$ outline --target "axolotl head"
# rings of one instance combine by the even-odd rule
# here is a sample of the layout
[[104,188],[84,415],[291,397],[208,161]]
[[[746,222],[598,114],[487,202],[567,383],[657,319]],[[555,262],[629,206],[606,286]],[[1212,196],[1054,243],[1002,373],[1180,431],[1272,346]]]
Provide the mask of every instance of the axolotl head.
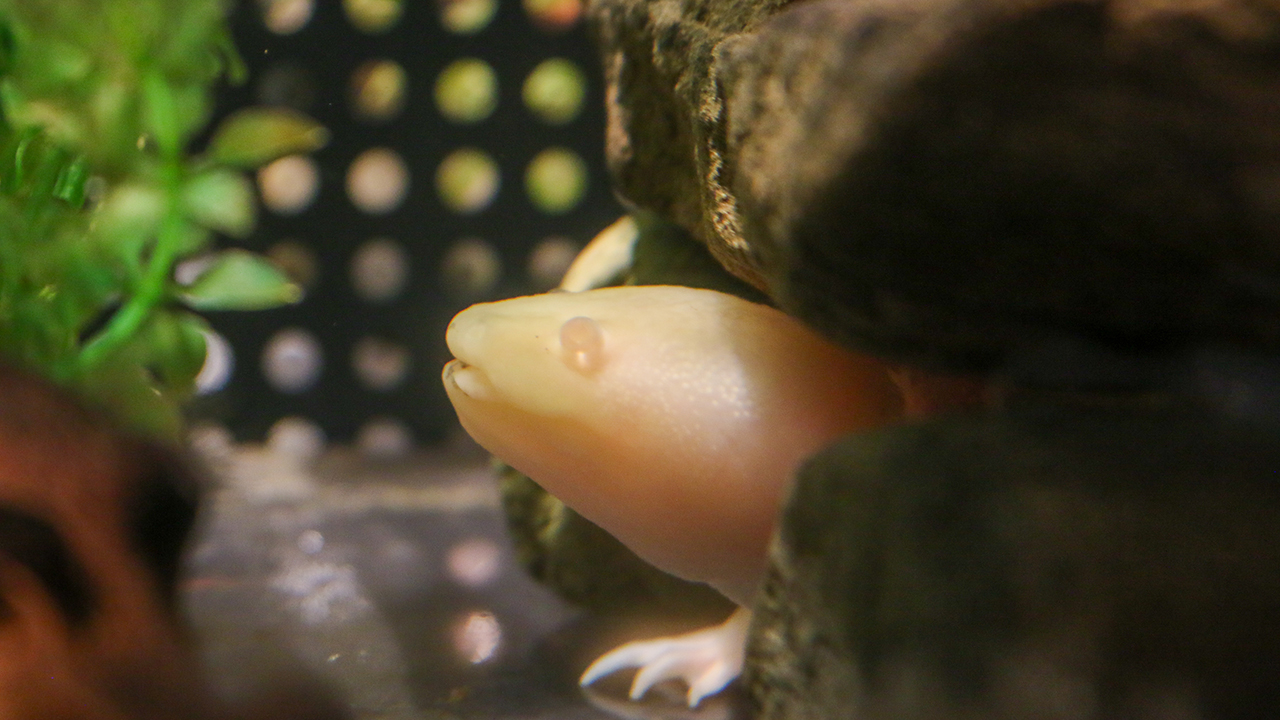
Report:
[[573,417],[598,398],[598,375],[606,369],[610,356],[619,353],[617,333],[607,333],[614,320],[617,303],[591,303],[584,309],[574,294],[558,293],[476,305],[459,313],[448,326],[445,342],[456,359],[446,365],[443,376],[447,392],[459,411],[499,411],[504,408],[521,410],[543,418]]
[[713,291],[670,286],[608,288],[575,293],[553,293],[475,305],[457,314],[447,330],[446,341],[456,359],[445,367],[443,382],[465,428],[488,449],[510,462],[500,445],[536,433],[548,438],[553,427],[562,426],[566,434],[557,448],[623,436],[650,452],[678,452],[678,443],[702,455],[743,434],[743,424],[759,419],[761,406],[790,384],[793,371],[804,372],[804,362],[795,360],[812,344],[819,355],[830,347],[777,310]]

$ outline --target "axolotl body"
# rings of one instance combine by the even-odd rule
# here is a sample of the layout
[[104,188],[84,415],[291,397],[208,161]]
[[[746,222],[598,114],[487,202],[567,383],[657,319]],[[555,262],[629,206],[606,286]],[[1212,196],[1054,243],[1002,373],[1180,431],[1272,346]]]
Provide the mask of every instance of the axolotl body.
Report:
[[[481,445],[622,541],[646,561],[681,578],[707,583],[744,608],[749,606],[764,571],[768,542],[793,473],[804,459],[845,433],[880,426],[902,416],[903,400],[886,365],[834,345],[776,309],[713,291],[670,286],[636,286],[534,296],[472,306],[453,318],[446,339],[455,359],[444,368],[443,382],[463,426]],[[739,674],[749,613],[741,609],[722,626],[686,636],[628,644],[601,658],[583,675],[584,684],[625,667],[640,667],[631,692],[637,698],[654,683],[674,677],[687,681],[691,706]]]

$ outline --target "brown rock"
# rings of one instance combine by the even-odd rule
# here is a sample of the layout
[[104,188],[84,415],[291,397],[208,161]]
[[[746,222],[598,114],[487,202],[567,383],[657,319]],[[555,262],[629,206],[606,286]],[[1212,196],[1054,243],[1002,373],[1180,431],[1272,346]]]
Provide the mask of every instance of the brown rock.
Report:
[[687,227],[730,271],[770,293],[780,304],[842,342],[913,362],[962,371],[991,371],[1030,348],[1078,335],[1121,349],[1155,352],[1197,343],[1228,342],[1269,351],[1280,349],[1280,250],[1275,193],[1280,157],[1280,71],[1270,59],[1280,50],[1280,24],[1271,0],[1063,2],[1059,0],[817,0],[795,3],[597,1],[592,8],[610,79],[610,159],[622,195]]

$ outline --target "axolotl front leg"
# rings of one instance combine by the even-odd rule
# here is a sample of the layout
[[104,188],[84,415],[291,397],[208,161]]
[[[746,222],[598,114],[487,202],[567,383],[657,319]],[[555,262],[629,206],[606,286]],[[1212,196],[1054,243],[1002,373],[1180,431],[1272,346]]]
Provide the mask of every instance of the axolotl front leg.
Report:
[[[749,606],[765,567],[766,547],[794,471],[803,459],[845,433],[881,425],[900,416],[903,403],[883,363],[836,347],[777,310],[712,291],[670,286],[647,286],[548,294],[473,306],[453,318],[446,339],[455,359],[444,368],[444,385],[464,428],[484,447],[616,537],[651,564],[680,577],[709,584],[741,606]],[[665,678],[687,681],[691,705],[738,675],[749,612],[741,610],[719,627],[685,636],[629,644],[601,658],[583,676],[584,684],[622,668],[639,667],[633,697]]]

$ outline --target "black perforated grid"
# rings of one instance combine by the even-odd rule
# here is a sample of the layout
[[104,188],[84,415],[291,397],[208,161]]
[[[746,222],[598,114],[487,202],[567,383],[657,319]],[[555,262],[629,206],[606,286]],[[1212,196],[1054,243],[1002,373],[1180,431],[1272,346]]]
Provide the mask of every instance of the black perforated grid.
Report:
[[[330,128],[332,142],[312,157],[319,179],[315,200],[298,212],[280,212],[265,203],[256,232],[245,241],[225,241],[270,254],[307,285],[306,298],[296,306],[265,312],[215,314],[210,321],[233,349],[234,367],[225,386],[198,399],[196,416],[224,424],[239,439],[261,439],[281,418],[299,418],[318,426],[330,442],[362,441],[385,449],[406,438],[418,445],[440,441],[456,424],[438,377],[448,356],[442,333],[451,315],[471,302],[547,289],[549,271],[622,212],[608,189],[603,162],[603,114],[598,62],[573,2],[550,5],[550,22],[541,22],[517,0],[499,0],[491,21],[471,35],[448,30],[442,21],[443,6],[423,0],[377,0],[372,4],[401,9],[400,18],[381,32],[362,31],[352,19],[360,0],[242,2],[234,18],[235,37],[251,73],[247,85],[227,90],[219,103],[219,116],[254,103],[284,104],[306,112]],[[472,57],[488,64],[497,80],[496,106],[484,120],[466,123],[447,119],[435,97],[438,78],[451,62]],[[436,174],[445,158],[461,147],[487,152],[500,170],[500,188],[490,204],[472,213],[448,207],[437,186]],[[586,92],[580,113],[559,125],[542,119],[524,102],[521,89],[530,73],[547,58],[565,59],[584,73]],[[588,181],[581,199],[565,212],[539,210],[526,188],[525,173],[533,159],[548,148],[568,149],[584,161]],[[347,191],[348,171],[357,158],[373,148],[391,169],[399,156],[408,172],[408,192],[386,212],[358,209]],[[378,59],[399,63],[406,80],[403,109],[378,120],[358,110],[352,87]],[[353,260],[373,240],[386,261],[398,246],[406,261],[403,287],[386,299],[372,299],[353,285]],[[308,382],[306,343],[319,348],[320,371]],[[275,383],[264,369],[269,355],[277,360]],[[285,173],[284,190],[299,190],[298,182]],[[490,277],[496,258],[501,275]],[[386,279],[386,266],[371,277]],[[531,273],[530,262],[548,267]],[[307,161],[293,157],[295,171]]]

